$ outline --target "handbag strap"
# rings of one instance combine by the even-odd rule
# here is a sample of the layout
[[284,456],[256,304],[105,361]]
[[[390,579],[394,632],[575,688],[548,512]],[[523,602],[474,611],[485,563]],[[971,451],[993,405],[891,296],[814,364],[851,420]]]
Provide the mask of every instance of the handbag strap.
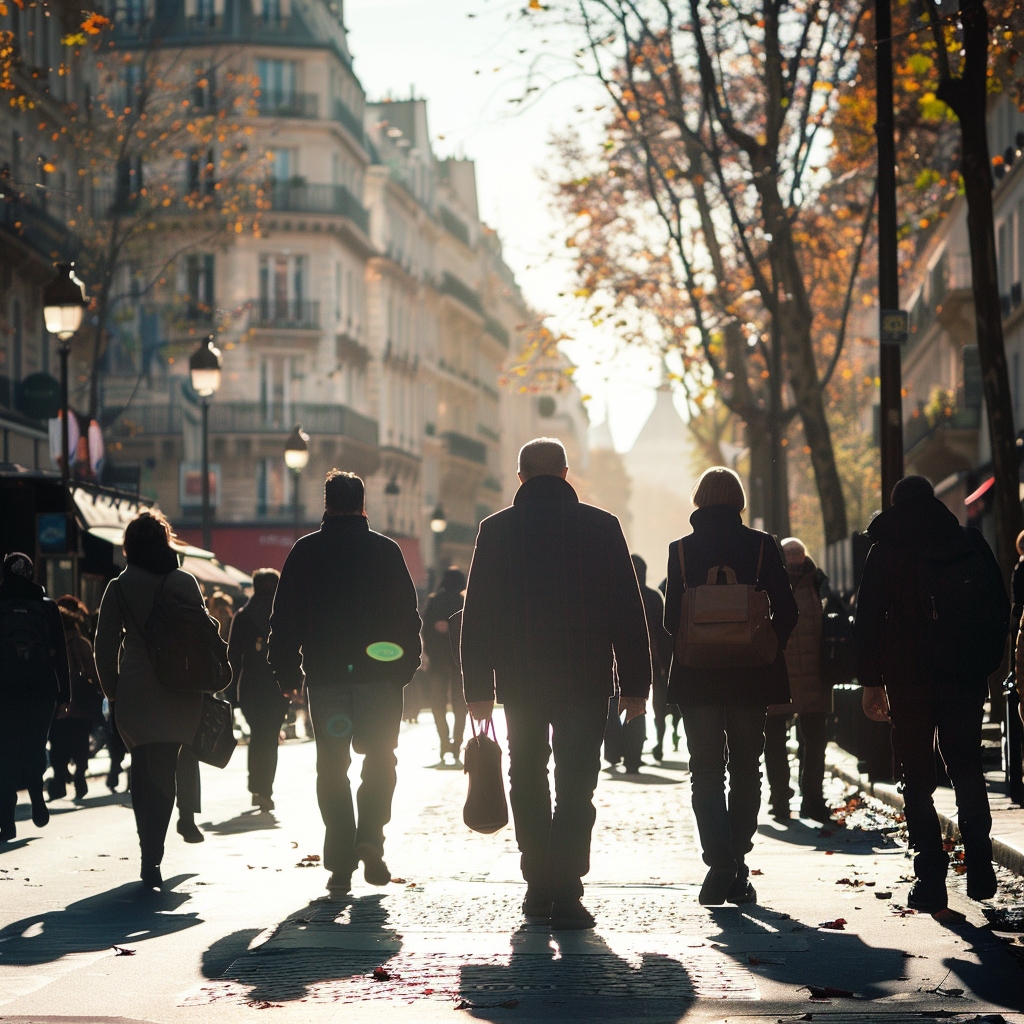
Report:
[[476,721],[472,715],[469,716],[473,739],[479,736],[486,736],[489,731],[492,739],[497,742],[496,732],[493,721],[493,717],[489,717],[478,731]]

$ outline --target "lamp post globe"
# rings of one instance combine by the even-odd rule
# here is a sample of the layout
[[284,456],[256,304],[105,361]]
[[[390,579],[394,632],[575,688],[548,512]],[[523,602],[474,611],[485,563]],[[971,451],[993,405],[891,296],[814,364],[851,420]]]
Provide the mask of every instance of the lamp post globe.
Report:
[[293,429],[286,442],[284,453],[286,466],[297,473],[302,471],[307,466],[309,459],[309,450],[308,446],[309,436],[302,428],[301,423]]
[[447,528],[447,522],[445,513],[442,505],[438,503],[431,515],[430,524],[430,528],[433,533],[438,535],[444,533]]
[[80,328],[88,301],[84,284],[74,273],[73,264],[67,263],[57,265],[55,277],[43,290],[44,319],[47,331],[56,336],[64,343],[68,342]]
[[209,398],[219,389],[221,382],[221,353],[214,343],[214,335],[209,335],[197,348],[189,358],[189,368],[192,387],[203,399]]

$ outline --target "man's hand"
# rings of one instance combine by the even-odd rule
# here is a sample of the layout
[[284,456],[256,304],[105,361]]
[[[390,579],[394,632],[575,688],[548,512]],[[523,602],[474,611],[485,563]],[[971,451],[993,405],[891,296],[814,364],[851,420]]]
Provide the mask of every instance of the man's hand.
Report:
[[627,725],[633,719],[646,714],[646,698],[630,696],[620,696],[618,704],[618,712],[621,716],[625,712]]
[[862,707],[865,714],[870,720],[878,722],[886,722],[890,721],[889,706],[884,687],[870,687],[864,686],[862,690]]
[[494,703],[493,699],[489,700],[469,702],[468,707],[469,712],[474,720],[478,722],[483,722],[491,718],[493,713]]

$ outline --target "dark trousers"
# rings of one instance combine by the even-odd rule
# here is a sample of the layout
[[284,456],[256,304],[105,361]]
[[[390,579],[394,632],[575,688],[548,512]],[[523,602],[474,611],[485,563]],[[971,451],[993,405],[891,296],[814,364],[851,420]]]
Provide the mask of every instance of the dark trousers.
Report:
[[[746,878],[745,856],[752,849],[761,799],[760,759],[763,750],[766,710],[762,707],[727,707],[714,705],[683,708],[682,715],[689,753],[693,808],[705,863],[715,867],[736,866],[739,877]],[[727,769],[729,788],[727,799],[725,786]]]
[[[430,690],[431,707],[441,746],[442,755],[449,748],[458,756],[461,750],[467,715],[467,707],[461,683],[461,679],[457,679],[451,670],[431,671],[428,677]],[[454,724],[452,729],[449,733],[447,714],[449,701],[453,710]]]
[[0,827],[13,829],[18,790],[25,789],[41,795],[43,786],[42,780],[47,761],[46,751],[48,734],[54,710],[53,703],[28,701],[18,698],[0,699]]
[[[827,733],[827,714],[802,712],[796,716],[799,740],[799,777],[802,808],[819,809],[824,800],[823,794]],[[765,726],[765,767],[770,789],[770,802],[773,808],[788,809],[793,792],[790,782],[791,777],[787,743],[791,718],[785,713],[768,715]]]
[[179,814],[192,815],[201,813],[201,793],[200,770],[198,759],[190,747],[182,744],[177,759],[175,774],[176,782],[177,802]]
[[903,777],[905,813],[911,847],[916,851],[915,872],[920,879],[944,880],[949,859],[942,847],[943,837],[933,801],[937,780],[935,753],[936,744],[954,788],[958,812],[958,825],[964,844],[968,874],[992,861],[991,818],[982,759],[982,717],[987,688],[983,681],[959,686],[952,684],[894,688],[888,693],[894,752]]
[[[403,701],[402,687],[386,683],[314,683],[308,686],[308,707],[317,750],[317,797],[325,827],[324,867],[333,873],[348,874],[355,870],[360,859],[358,852],[361,847],[379,855],[384,850],[384,826],[390,821],[392,801],[397,779],[395,754],[402,717]],[[359,787],[354,808],[348,773],[352,750],[364,756]]]
[[[549,891],[554,899],[573,899],[583,895],[582,877],[589,872],[591,837],[596,815],[593,799],[600,769],[600,753],[609,709],[603,697],[581,704],[569,706],[505,705],[509,750],[510,799],[524,878],[530,886]],[[547,767],[553,751],[555,802],[553,809]]]
[[110,775],[117,779],[122,769],[123,761],[127,753],[127,749],[117,727],[116,720],[116,703],[109,703],[109,710],[107,744],[110,760]]
[[152,743],[136,747],[131,751],[130,788],[140,847],[143,868],[157,866],[162,862],[166,833],[174,806],[180,743]]
[[604,757],[610,764],[615,765],[621,760],[628,771],[636,771],[640,768],[644,741],[646,737],[645,715],[639,716],[625,724],[618,710],[618,695],[610,697],[604,737]]
[[278,751],[281,729],[289,706],[286,701],[275,700],[253,705],[244,705],[242,710],[250,731],[248,751],[248,788],[250,793],[262,795],[268,797],[272,796],[278,761]]
[[89,757],[90,736],[92,724],[89,719],[68,717],[54,719],[50,728],[50,758],[55,786],[60,789],[73,779],[69,769],[69,762],[75,762],[74,779],[76,790],[86,786],[86,773]]

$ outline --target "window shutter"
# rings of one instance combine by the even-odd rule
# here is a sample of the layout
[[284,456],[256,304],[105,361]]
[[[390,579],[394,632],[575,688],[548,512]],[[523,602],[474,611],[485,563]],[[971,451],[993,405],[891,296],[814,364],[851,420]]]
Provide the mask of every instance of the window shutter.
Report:
[[186,18],[196,18],[198,15],[198,0],[185,0],[184,9]]

